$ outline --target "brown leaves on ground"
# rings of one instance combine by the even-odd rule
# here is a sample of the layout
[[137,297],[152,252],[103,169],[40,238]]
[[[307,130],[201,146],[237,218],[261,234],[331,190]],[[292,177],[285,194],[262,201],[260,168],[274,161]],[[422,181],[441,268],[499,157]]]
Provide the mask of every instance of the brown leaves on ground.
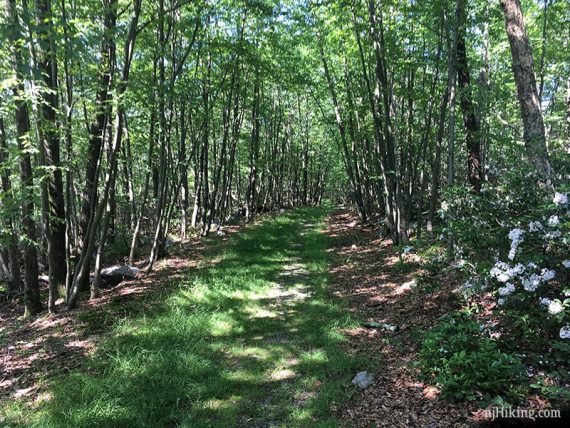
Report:
[[399,262],[399,255],[388,240],[381,237],[375,228],[358,224],[354,215],[346,210],[331,215],[326,233],[335,239],[331,250],[334,254],[332,270],[333,278],[332,291],[347,302],[351,310],[367,321],[397,325],[400,329],[394,332],[381,329],[359,328],[348,331],[350,351],[369,356],[374,363],[376,379],[375,384],[363,391],[358,391],[352,402],[342,405],[337,411],[342,426],[361,427],[461,427],[474,425],[471,415],[476,409],[474,405],[467,403],[454,404],[439,399],[439,391],[435,387],[427,385],[418,380],[417,372],[411,365],[416,359],[418,350],[411,334],[414,330],[420,334],[433,326],[440,317],[458,308],[457,283],[442,276],[437,289],[430,293],[417,293],[409,283],[422,270],[416,255],[405,255],[403,262]]
[[[159,261],[152,272],[141,271],[138,277],[132,280],[127,280],[112,288],[101,290],[101,296],[93,300],[87,300],[89,296],[88,292],[83,295],[78,309],[71,311],[67,310],[62,299],[57,302],[57,313],[53,315],[43,313],[36,317],[26,319],[22,318],[23,308],[21,301],[1,302],[0,307],[0,401],[22,398],[29,402],[45,398],[44,391],[47,380],[55,375],[65,374],[83,365],[87,357],[93,354],[99,342],[117,319],[137,315],[153,305],[164,301],[179,281],[204,263],[214,262],[204,257],[207,247],[202,239],[194,238],[183,243],[175,243],[169,250],[169,258]],[[237,231],[240,227],[224,227],[225,235],[214,239],[227,240],[229,236]],[[42,296],[47,296],[47,284],[43,284]]]

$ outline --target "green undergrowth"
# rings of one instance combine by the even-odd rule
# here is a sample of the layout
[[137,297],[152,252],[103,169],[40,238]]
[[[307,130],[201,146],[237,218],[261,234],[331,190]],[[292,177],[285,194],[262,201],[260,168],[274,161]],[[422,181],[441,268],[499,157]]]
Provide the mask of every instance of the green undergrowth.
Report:
[[[355,326],[358,322],[350,318],[347,311],[326,292],[329,279],[326,248],[329,240],[320,230],[327,211],[320,209],[301,209],[268,219],[233,236],[227,244],[212,243],[210,255],[213,264],[184,279],[165,300],[139,315],[114,321],[108,337],[83,369],[55,379],[50,383],[48,400],[30,408],[22,402],[12,402],[3,406],[4,424],[38,427],[127,427],[336,426],[337,422],[329,409],[331,405],[347,398],[352,390],[350,380],[356,370],[366,368],[366,362],[342,352],[342,328]],[[293,289],[307,293],[305,298],[284,303],[274,296],[277,282],[285,290]],[[290,269],[291,265],[303,267],[302,275]],[[283,274],[288,268],[293,273],[284,279]]]
[[436,326],[423,336],[418,363],[424,380],[437,385],[441,390],[443,397],[455,401],[465,400],[474,401],[482,401],[487,404],[492,400],[499,398],[514,402],[520,402],[525,396],[527,392],[524,385],[524,368],[521,361],[514,355],[502,352],[495,341],[483,335],[479,324],[467,312],[455,312],[445,318]]

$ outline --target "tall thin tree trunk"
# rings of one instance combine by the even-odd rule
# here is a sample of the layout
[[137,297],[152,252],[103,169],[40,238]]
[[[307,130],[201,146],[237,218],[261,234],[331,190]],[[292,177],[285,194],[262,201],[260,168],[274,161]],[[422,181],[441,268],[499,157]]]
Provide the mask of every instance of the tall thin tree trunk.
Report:
[[539,81],[538,94],[539,102],[541,103],[543,98],[544,82],[545,65],[546,49],[547,35],[548,11],[551,0],[543,0],[543,14],[542,37],[542,41],[540,61],[539,77]]
[[405,227],[406,219],[402,198],[401,179],[398,166],[397,143],[392,122],[394,107],[392,97],[392,90],[389,86],[386,65],[384,47],[383,26],[381,13],[378,12],[375,0],[368,0],[369,30],[374,47],[375,63],[376,85],[375,95],[378,103],[382,105],[384,114],[383,132],[385,140],[386,155],[384,168],[388,185],[388,203],[391,207],[390,212],[389,225],[394,243],[399,243],[407,240]]
[[28,148],[28,141],[30,129],[29,113],[24,94],[24,67],[23,60],[25,56],[20,46],[21,33],[15,0],[5,0],[5,7],[10,29],[9,33],[11,50],[11,60],[16,82],[13,88],[15,107],[16,134],[18,142],[18,147],[21,153],[20,168],[20,174],[22,190],[22,232],[24,243],[25,287],[24,292],[25,316],[32,316],[38,314],[42,309],[39,287],[38,274],[38,265],[36,245],[37,236],[34,218],[34,203],[33,196],[34,186],[31,157]]
[[[104,20],[105,34],[102,46],[102,63],[104,68],[100,73],[100,80],[95,102],[96,109],[95,118],[89,127],[89,141],[85,177],[85,183],[81,197],[81,210],[79,226],[81,236],[83,241],[89,238],[88,228],[96,209],[98,199],[97,194],[100,161],[104,130],[111,114],[110,107],[110,93],[113,80],[116,46],[115,48],[114,35],[116,22],[117,0],[105,0],[105,13]],[[83,290],[88,290],[89,276],[84,274],[81,278],[82,282],[79,286]],[[83,242],[82,247],[91,248],[91,242]]]
[[[14,291],[21,291],[23,287],[20,269],[20,254],[18,246],[17,237],[14,227],[13,215],[11,212],[6,221],[6,225],[9,232],[8,245],[7,249],[9,268],[9,288]],[[12,211],[14,207],[12,206],[13,198],[12,188],[9,171],[6,167],[0,178],[2,186],[3,196],[5,205],[10,207]],[[7,144],[3,118],[0,116],[0,165],[4,164],[8,159],[8,148]]]
[[151,271],[156,260],[163,256],[165,236],[164,235],[164,214],[166,202],[166,197],[168,177],[167,127],[165,98],[166,78],[165,74],[166,60],[166,41],[164,0],[159,0],[159,45],[160,55],[158,59],[158,94],[159,136],[160,146],[159,157],[157,207],[155,232],[147,269]]
[[67,302],[71,288],[72,277],[73,279],[71,256],[73,247],[76,247],[78,238],[78,228],[77,219],[74,214],[75,204],[75,199],[73,177],[71,165],[72,153],[72,136],[73,98],[73,78],[70,71],[71,65],[71,51],[67,18],[66,5],[66,0],[61,0],[61,13],[64,36],[65,51],[64,60],[65,91],[66,99],[66,108],[64,120],[64,133],[66,162],[68,166],[66,170],[65,190],[66,250],[66,265],[65,298]]
[[[209,45],[206,60],[206,77],[203,86],[202,98],[204,110],[203,135],[203,144],[201,162],[202,184],[203,193],[202,198],[203,207],[202,230],[202,236],[207,236],[210,228],[211,209],[211,205],[209,183],[209,154],[210,132],[210,89],[210,83],[212,64],[212,55]],[[207,19],[207,25],[209,25],[209,16]]]
[[254,214],[256,209],[258,172],[257,168],[258,164],[260,131],[261,121],[259,109],[260,101],[260,81],[259,70],[256,69],[255,75],[253,101],[252,112],[252,129],[249,152],[249,164],[248,185],[246,193],[246,221],[250,221]]
[[482,180],[481,159],[480,128],[478,119],[476,115],[472,99],[470,75],[467,58],[463,24],[458,30],[457,45],[457,60],[458,82],[461,89],[460,94],[460,101],[466,134],[465,138],[466,142],[468,158],[467,164],[468,168],[468,179],[473,189],[476,193],[480,193]]
[[330,70],[324,52],[323,43],[320,34],[317,35],[321,59],[329,92],[332,100],[335,113],[336,122],[340,136],[341,149],[344,156],[345,165],[351,186],[352,198],[356,204],[361,221],[366,221],[366,214],[359,183],[356,181],[349,151],[346,133],[346,127],[342,116],[337,94]]
[[[142,0],[133,0],[133,10],[124,46],[123,65],[122,73],[118,82],[116,91],[117,95],[116,126],[111,148],[109,152],[108,169],[105,178],[103,196],[96,210],[92,212],[87,229],[87,239],[83,244],[81,256],[75,272],[72,289],[68,301],[68,308],[73,309],[77,304],[81,287],[86,277],[88,283],[90,266],[94,251],[97,232],[101,232],[100,239],[104,239],[106,231],[105,223],[102,231],[99,227],[111,193],[111,188],[115,185],[117,166],[117,157],[120,151],[123,131],[122,120],[125,109],[123,97],[126,90],[129,77],[130,67],[134,51],[135,41],[138,34],[137,28]],[[100,275],[100,265],[95,273],[96,277]],[[103,223],[109,222],[107,217]]]
[[39,24],[38,31],[41,73],[43,77],[46,90],[42,92],[42,123],[41,142],[44,164],[48,173],[47,182],[47,204],[44,208],[46,219],[46,232],[48,252],[48,264],[49,290],[48,309],[50,313],[55,313],[55,302],[59,289],[63,290],[66,280],[66,236],[64,194],[60,158],[60,145],[56,112],[59,108],[58,95],[58,79],[56,52],[56,45],[53,37],[54,31],[52,20],[50,0],[36,0],[36,6]]
[[512,65],[522,117],[526,152],[539,178],[540,184],[548,188],[552,188],[556,181],[554,171],[551,166],[546,145],[546,139],[545,128],[537,88],[531,48],[524,22],[523,14],[519,0],[500,0],[501,5],[505,19],[506,29],[511,51]]
[[[448,132],[448,146],[447,169],[447,186],[453,186],[455,178],[454,152],[455,148],[455,131],[456,109],[456,89],[457,67],[457,49],[459,29],[461,28],[462,24],[464,0],[457,0],[455,10],[455,20],[452,30],[451,46],[450,51],[448,75],[449,105]],[[454,250],[454,236],[450,227],[447,236],[447,247],[448,255],[451,256]]]

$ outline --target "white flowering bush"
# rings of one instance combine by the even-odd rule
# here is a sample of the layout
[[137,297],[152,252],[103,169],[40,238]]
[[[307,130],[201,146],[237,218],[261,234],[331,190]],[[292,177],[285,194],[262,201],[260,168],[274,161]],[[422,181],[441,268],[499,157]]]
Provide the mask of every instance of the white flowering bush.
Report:
[[509,176],[505,174],[500,178],[501,182],[486,183],[481,194],[475,194],[469,189],[452,188],[445,191],[439,214],[442,223],[440,243],[453,242],[452,262],[447,265],[463,278],[461,292],[466,306],[476,313],[491,313],[497,324],[494,339],[501,351],[521,357],[526,367],[531,388],[539,388],[547,397],[569,399],[570,394],[564,386],[570,382],[570,189],[562,187],[551,193],[531,183],[519,169]]
[[[492,177],[484,184],[480,193],[475,193],[467,186],[448,187],[442,193],[434,237],[439,237],[425,249],[414,241],[414,250],[423,258],[425,273],[420,277],[423,293],[437,289],[443,281],[459,281],[462,309],[470,314],[469,320],[461,318],[440,322],[421,344],[420,366],[425,379],[435,380],[445,396],[455,399],[483,399],[479,394],[473,395],[472,382],[480,387],[482,380],[497,376],[493,371],[499,364],[504,372],[515,369],[518,361],[523,367],[520,389],[529,388],[550,399],[570,399],[567,386],[570,382],[570,188],[559,184],[556,193],[536,186],[536,177],[521,168],[513,166]],[[516,400],[521,389],[505,390],[493,384],[483,394],[491,397],[496,394]],[[472,344],[482,345],[474,350]],[[461,382],[455,377],[461,373]]]
[[570,262],[567,258],[570,253],[570,207],[568,203],[568,193],[556,192],[552,198],[552,203],[547,204],[541,216],[517,225],[508,232],[509,250],[505,260],[498,259],[489,272],[489,276],[496,285],[498,306],[503,306],[509,302],[523,310],[527,304],[542,308],[542,316],[551,318],[558,327],[560,340],[570,338],[567,332],[570,328],[568,325],[570,304],[570,290],[568,282],[570,275]]

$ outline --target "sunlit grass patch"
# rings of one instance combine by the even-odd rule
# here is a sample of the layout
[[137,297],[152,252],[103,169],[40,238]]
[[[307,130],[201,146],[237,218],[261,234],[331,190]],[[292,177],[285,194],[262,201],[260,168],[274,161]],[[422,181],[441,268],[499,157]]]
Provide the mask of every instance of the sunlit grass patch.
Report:
[[324,364],[328,362],[328,358],[327,354],[323,350],[317,349],[318,350],[313,350],[305,352],[301,355],[301,360],[304,364],[308,365],[315,364]]
[[[114,426],[137,427],[176,426],[201,427],[262,425],[283,426],[336,426],[330,408],[332,402],[343,400],[354,372],[366,366],[363,362],[342,352],[340,347],[345,340],[342,331],[356,323],[342,306],[327,294],[328,274],[327,238],[319,231],[325,211],[317,209],[303,209],[266,220],[231,238],[225,247],[214,243],[211,257],[215,262],[177,284],[172,294],[140,315],[122,320],[115,320],[107,338],[85,369],[54,380],[50,388],[51,400],[28,412],[29,418],[24,425],[47,427],[105,427]],[[23,420],[25,412],[12,403],[8,422]]]

